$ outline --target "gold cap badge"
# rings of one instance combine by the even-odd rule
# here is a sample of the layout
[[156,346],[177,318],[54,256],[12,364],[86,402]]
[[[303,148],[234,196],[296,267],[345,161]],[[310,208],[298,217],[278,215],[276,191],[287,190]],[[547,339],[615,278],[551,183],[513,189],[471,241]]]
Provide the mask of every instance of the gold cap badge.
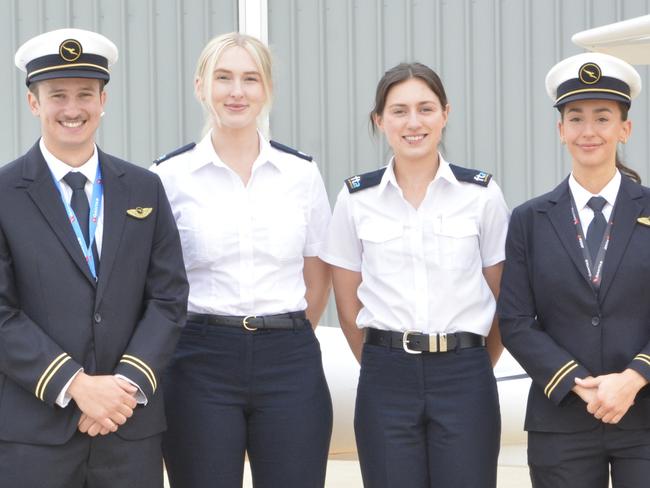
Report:
[[597,64],[593,63],[585,63],[580,67],[579,72],[579,78],[584,84],[591,85],[597,83],[601,78],[601,69]]
[[59,54],[61,58],[68,62],[73,62],[78,60],[82,53],[82,49],[81,45],[78,40],[72,39],[67,39],[60,44],[59,49]]

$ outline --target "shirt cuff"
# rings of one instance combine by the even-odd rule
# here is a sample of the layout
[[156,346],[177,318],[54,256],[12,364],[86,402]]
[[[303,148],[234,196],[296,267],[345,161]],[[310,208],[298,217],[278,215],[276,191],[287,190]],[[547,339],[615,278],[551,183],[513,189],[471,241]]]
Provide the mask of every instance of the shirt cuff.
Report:
[[135,395],[136,402],[141,405],[146,406],[148,402],[148,400],[145,394],[141,389],[138,384],[133,381],[127,377],[121,374],[116,374],[115,377],[122,379],[126,381],[137,388],[137,391]]
[[55,403],[62,408],[68,407],[67,406],[71,400],[71,396],[67,393],[67,391],[70,385],[79,373],[83,371],[83,368],[78,369],[64,386],[57,397]]

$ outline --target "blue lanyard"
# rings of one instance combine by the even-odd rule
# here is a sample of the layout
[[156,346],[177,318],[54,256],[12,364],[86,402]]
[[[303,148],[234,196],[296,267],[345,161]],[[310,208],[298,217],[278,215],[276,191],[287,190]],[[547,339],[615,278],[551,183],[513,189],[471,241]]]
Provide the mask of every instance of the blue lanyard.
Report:
[[92,276],[97,281],[96,265],[94,259],[92,248],[94,242],[98,219],[103,201],[103,186],[100,166],[98,163],[96,175],[94,180],[91,201],[89,216],[89,243],[86,243],[77,219],[69,203],[65,197],[59,182],[53,175],[53,179],[62,199],[68,218],[72,226],[89,268]]

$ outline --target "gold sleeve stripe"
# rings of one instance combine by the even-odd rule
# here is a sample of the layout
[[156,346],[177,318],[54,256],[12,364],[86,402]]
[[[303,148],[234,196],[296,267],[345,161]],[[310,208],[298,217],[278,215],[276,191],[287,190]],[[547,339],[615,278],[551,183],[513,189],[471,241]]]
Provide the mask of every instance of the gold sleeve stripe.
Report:
[[132,366],[141,371],[150,383],[154,392],[155,392],[157,388],[157,384],[155,378],[146,365],[141,365],[139,360],[130,356],[125,355],[120,361],[121,362],[128,364]]
[[646,359],[645,355],[638,355],[633,359],[639,360],[643,362],[644,362],[650,366],[650,359]]
[[650,360],[650,355],[644,354],[645,353],[640,353],[635,357],[638,358],[644,358]]
[[550,398],[553,391],[566,375],[573,370],[577,368],[578,368],[578,364],[576,363],[570,367],[562,373],[553,386],[549,389],[547,394],[548,398]]
[[122,356],[125,359],[129,359],[137,363],[149,373],[150,379],[150,380],[154,386],[154,391],[157,387],[157,382],[156,377],[153,371],[145,362],[140,359],[136,357],[131,355],[126,354]]
[[36,387],[35,391],[35,395],[37,398],[41,398],[40,392],[42,388],[44,389],[43,383],[46,377],[52,368],[60,361],[67,356],[67,353],[62,353],[53,360],[44,371],[39,380]]
[[546,386],[544,392],[547,397],[550,397],[549,389],[553,389],[558,382],[563,378],[566,373],[568,368],[575,364],[577,365],[573,359],[560,368],[556,373],[551,379]]
[[68,354],[64,353],[52,362],[44,374],[39,381],[36,391],[36,395],[39,399],[43,401],[46,388],[49,383],[58,370],[68,361],[72,358]]

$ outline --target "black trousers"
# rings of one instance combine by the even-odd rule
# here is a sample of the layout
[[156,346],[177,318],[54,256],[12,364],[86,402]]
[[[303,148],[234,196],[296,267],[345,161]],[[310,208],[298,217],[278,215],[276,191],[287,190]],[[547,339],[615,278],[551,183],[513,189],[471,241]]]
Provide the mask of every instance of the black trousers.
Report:
[[434,354],[409,355],[401,349],[364,344],[355,415],[355,431],[364,488],[495,488],[497,460],[499,450],[500,418],[497,388],[486,348],[472,348]]
[[62,445],[49,446],[6,442],[0,441],[0,486],[20,488],[163,488],[163,474],[161,444],[161,435],[134,441],[126,441],[115,434],[93,437],[77,432],[70,441]]
[[302,327],[295,330],[273,330],[250,332],[243,329],[189,322],[183,332],[173,359],[164,380],[168,430],[164,436],[163,451],[171,486],[175,488],[241,488],[245,453],[249,456],[254,486],[258,488],[323,488],[332,426],[332,405],[323,370],[319,344],[311,327]]
[[650,485],[650,429],[622,430],[615,426],[603,424],[594,430],[574,433],[556,433],[528,432],[528,459],[533,488],[607,488],[611,469],[612,488],[644,488]]

